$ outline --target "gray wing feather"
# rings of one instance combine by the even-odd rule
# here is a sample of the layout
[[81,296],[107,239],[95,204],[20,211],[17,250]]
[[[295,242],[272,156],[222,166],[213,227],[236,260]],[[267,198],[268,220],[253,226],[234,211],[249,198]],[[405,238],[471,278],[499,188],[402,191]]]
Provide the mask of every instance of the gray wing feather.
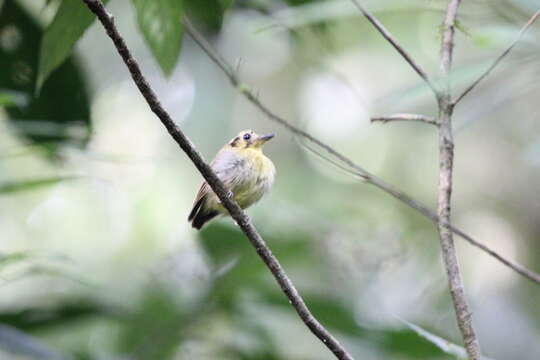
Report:
[[238,174],[240,168],[242,167],[244,160],[238,157],[238,156],[235,152],[228,150],[222,150],[215,158],[211,165],[212,169],[216,172],[216,174],[225,185],[230,187],[235,181],[235,179]]

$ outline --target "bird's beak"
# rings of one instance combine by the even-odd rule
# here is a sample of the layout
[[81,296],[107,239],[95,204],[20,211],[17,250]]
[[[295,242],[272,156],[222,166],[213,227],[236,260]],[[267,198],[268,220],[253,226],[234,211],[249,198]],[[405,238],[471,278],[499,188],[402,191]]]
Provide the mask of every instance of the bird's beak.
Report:
[[276,135],[273,133],[270,134],[262,135],[259,137],[260,141],[262,141],[264,143],[268,141],[274,137]]
[[258,148],[263,146],[264,144],[275,136],[276,135],[272,133],[272,134],[261,135],[257,137],[254,143],[254,147]]

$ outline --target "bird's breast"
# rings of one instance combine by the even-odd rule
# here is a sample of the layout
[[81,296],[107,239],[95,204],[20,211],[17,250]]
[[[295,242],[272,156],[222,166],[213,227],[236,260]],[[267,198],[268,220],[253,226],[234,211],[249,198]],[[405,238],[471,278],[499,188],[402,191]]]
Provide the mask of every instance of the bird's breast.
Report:
[[275,168],[271,160],[262,154],[256,154],[256,156],[247,156],[243,159],[239,159],[237,167],[234,181],[231,187],[237,201],[242,208],[246,208],[259,200],[265,193],[269,191],[274,181],[275,172]]

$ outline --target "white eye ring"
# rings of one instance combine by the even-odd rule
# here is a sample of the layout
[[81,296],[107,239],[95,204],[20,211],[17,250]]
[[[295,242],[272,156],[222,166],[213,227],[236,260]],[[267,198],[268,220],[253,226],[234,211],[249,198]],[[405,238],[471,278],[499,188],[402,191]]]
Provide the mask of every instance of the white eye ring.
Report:
[[248,132],[247,134],[244,134],[243,137],[244,140],[248,140],[252,137],[251,136]]

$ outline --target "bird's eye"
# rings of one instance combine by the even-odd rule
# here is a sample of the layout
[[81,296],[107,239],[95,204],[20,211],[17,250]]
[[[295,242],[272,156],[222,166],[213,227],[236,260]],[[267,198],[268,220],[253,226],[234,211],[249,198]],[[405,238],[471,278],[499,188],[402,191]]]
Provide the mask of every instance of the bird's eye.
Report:
[[247,134],[245,134],[243,135],[243,139],[247,141],[248,140],[250,140],[251,136],[248,132]]

